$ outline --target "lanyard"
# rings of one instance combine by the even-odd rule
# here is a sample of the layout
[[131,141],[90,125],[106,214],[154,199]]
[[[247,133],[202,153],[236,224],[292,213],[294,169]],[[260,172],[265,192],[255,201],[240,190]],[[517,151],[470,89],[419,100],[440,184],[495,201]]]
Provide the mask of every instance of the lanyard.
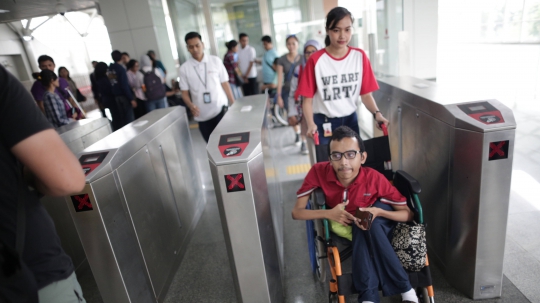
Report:
[[207,87],[207,75],[206,62],[204,63],[205,69],[205,79],[204,83],[200,75],[199,74],[196,66],[194,66],[194,68],[199,79],[204,86],[206,91]]

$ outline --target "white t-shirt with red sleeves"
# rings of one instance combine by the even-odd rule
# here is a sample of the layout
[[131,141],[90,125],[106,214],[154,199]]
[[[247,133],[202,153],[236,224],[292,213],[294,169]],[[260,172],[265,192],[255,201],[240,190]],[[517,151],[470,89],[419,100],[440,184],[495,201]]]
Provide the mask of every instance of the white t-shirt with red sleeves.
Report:
[[360,96],[377,90],[379,87],[373,72],[368,58],[364,51],[358,48],[350,47],[348,53],[342,58],[338,59],[333,57],[324,49],[313,54],[309,59],[306,65],[305,70],[300,80],[298,88],[298,94],[309,98],[313,98],[313,114],[319,113],[331,118],[350,116],[356,109]]

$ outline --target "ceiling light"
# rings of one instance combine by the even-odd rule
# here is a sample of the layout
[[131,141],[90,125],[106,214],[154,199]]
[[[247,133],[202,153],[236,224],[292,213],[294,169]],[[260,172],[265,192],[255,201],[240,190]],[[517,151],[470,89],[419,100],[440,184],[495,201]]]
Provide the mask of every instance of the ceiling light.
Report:
[[8,10],[0,9],[0,13],[7,13],[11,11]]

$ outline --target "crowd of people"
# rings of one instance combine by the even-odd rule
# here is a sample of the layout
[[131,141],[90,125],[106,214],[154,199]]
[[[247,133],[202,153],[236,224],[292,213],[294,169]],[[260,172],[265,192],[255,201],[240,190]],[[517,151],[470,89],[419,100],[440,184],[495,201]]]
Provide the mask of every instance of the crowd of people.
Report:
[[[377,123],[388,125],[371,94],[379,88],[364,50],[349,46],[354,18],[346,8],[336,7],[327,14],[325,48],[315,40],[307,40],[298,54],[299,39],[293,34],[285,39],[288,52],[279,58],[269,35],[260,38],[266,52],[259,61],[246,33],[239,34],[239,42],[232,40],[226,44],[228,50],[223,59],[206,53],[200,33],[190,32],[183,38],[191,57],[179,67],[179,81],[166,85],[167,70],[151,50],[138,61],[130,58],[128,53],[115,50],[111,54],[114,63],[93,62],[94,72],[90,75],[94,97],[101,110],[108,108],[112,116],[112,129],[117,130],[149,111],[168,106],[168,98],[181,95],[181,102],[199,125],[199,129],[206,142],[230,105],[240,97],[273,90],[277,105],[288,109],[289,123],[294,129],[302,153],[307,153],[306,140],[319,134],[320,143],[329,145],[329,161],[316,164],[312,167],[298,192],[298,199],[292,213],[294,219],[309,220],[327,218],[352,228],[354,285],[359,294],[359,303],[380,302],[378,291],[381,287],[384,295],[402,294],[403,302],[418,302],[407,276],[396,255],[389,247],[389,231],[396,223],[410,220],[412,215],[403,196],[375,171],[362,167],[367,155],[359,134],[357,104],[360,100],[372,114]],[[13,285],[24,286],[23,293],[38,297],[41,302],[84,302],[71,261],[62,249],[51,220],[36,195],[23,186],[27,181],[42,194],[67,195],[82,190],[84,179],[79,163],[51,126],[58,127],[85,117],[77,102],[85,100],[65,67],[59,68],[57,76],[53,58],[44,54],[38,58],[40,73],[33,74],[36,80],[31,89],[34,101],[14,77],[0,67],[0,82],[7,84],[0,87],[0,165],[6,173],[0,183],[0,244],[8,246],[20,256],[23,275]],[[322,188],[329,208],[317,211],[306,209],[308,195],[316,188]],[[373,213],[372,231],[364,230],[353,214],[358,208]],[[18,229],[20,205],[26,209],[26,216],[32,223],[26,238],[19,239]],[[14,295],[17,288],[0,286],[0,296]],[[256,64],[262,64],[262,86],[257,81]],[[349,191],[349,200],[342,202],[343,191]],[[27,245],[23,255],[19,246]],[[19,161],[25,166],[24,177]],[[9,125],[20,125],[15,130]]]

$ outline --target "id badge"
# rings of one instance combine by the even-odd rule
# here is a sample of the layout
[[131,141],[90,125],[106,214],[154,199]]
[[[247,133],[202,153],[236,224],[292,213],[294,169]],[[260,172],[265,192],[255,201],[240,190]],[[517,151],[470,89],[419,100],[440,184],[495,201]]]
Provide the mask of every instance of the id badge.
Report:
[[211,103],[211,100],[210,93],[206,92],[208,93],[204,93],[203,96],[203,100],[205,104]]
[[332,124],[329,122],[327,123],[322,124],[324,132],[324,137],[331,137],[332,135]]

